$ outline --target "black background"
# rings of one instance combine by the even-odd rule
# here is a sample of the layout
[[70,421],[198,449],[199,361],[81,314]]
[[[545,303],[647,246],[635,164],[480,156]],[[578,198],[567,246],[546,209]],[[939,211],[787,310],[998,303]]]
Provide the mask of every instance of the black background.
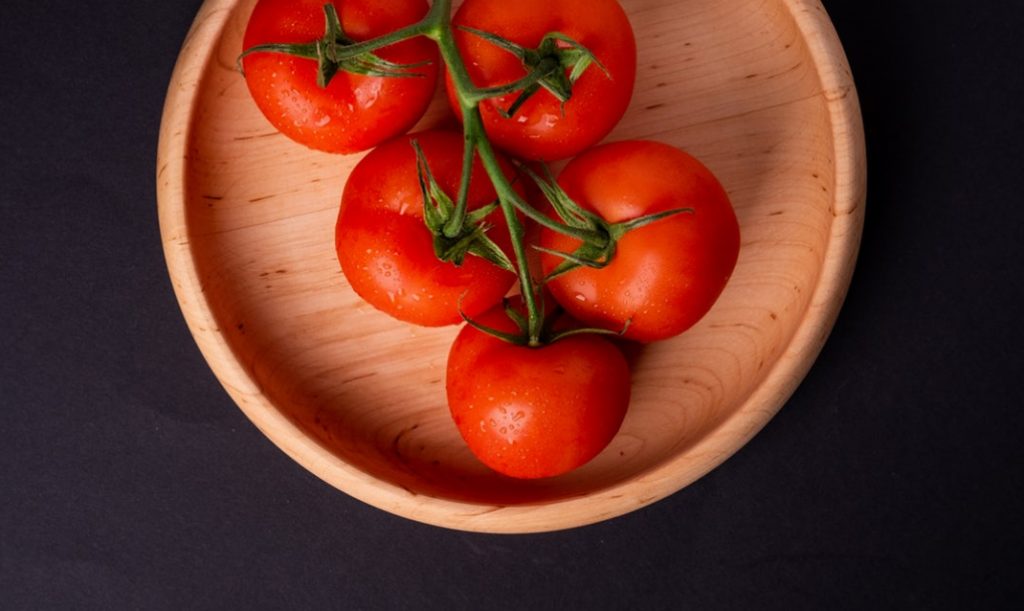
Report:
[[4,0],[0,5],[0,343],[0,608],[462,608],[755,609],[1004,608],[1023,601],[1022,504],[1022,266],[1024,19],[1010,11],[1015,1],[826,0],[857,79],[867,133],[870,186],[862,253],[846,305],[819,360],[787,406],[750,444],[717,470],[674,496],[627,516],[576,530],[529,536],[474,535],[413,523],[357,502],[306,473],[255,430],[219,386],[190,338],[167,279],[156,216],[154,166],[161,108],[176,54],[201,1],[95,1]]

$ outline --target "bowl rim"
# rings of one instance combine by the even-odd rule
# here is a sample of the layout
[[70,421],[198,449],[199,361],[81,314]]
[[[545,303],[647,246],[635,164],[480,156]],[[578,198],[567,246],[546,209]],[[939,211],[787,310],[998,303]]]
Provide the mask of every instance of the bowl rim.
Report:
[[415,521],[452,529],[493,533],[531,533],[579,527],[620,516],[665,498],[706,475],[744,446],[782,408],[809,370],[832,329],[852,278],[863,228],[867,181],[864,134],[858,98],[845,53],[828,15],[819,0],[777,0],[786,6],[807,44],[817,72],[831,123],[834,167],[833,218],[817,282],[804,315],[782,353],[737,411],[681,454],[652,467],[636,477],[591,494],[538,503],[507,506],[475,503],[422,495],[379,479],[349,464],[306,434],[270,400],[236,357],[207,300],[189,242],[185,186],[191,128],[198,98],[196,93],[222,35],[239,0],[205,0],[184,41],[169,84],[161,122],[156,168],[158,217],[166,262],[177,300],[194,340],[219,381],[241,410],[265,436],[299,464],[335,488],[370,505]]

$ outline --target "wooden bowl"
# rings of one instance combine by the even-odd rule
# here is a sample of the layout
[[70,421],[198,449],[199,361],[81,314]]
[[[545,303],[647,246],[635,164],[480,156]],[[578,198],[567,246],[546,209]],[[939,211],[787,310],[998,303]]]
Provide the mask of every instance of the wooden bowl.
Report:
[[[508,533],[563,529],[618,516],[661,499],[701,477],[743,446],[782,406],[808,370],[827,337],[848,287],[862,230],[866,179],[863,134],[855,88],[840,44],[822,5],[816,0],[625,0],[639,43],[638,81],[630,111],[609,139],[644,138],[668,142],[699,156],[720,178],[732,197],[741,225],[742,247],[736,271],[721,299],[699,325],[678,338],[636,351],[633,400],[619,435],[596,460],[565,476],[539,481],[518,481],[498,476],[477,462],[466,448],[447,412],[444,387],[446,354],[457,328],[421,329],[393,321],[360,301],[347,286],[334,254],[333,231],[343,185],[358,157],[311,152],[279,135],[259,114],[234,63],[253,0],[206,0],[190,30],[170,84],[161,130],[157,173],[160,223],[169,272],[187,323],[215,374],[246,415],[282,450],[331,485],[378,508],[419,521],[456,529]],[[435,125],[449,116],[440,96],[419,127]]]

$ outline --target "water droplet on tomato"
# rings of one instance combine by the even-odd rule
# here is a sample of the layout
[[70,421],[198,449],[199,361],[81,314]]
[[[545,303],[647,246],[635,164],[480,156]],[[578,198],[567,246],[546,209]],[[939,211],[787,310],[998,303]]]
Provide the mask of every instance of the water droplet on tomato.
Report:
[[583,294],[577,293],[574,298],[578,301],[581,302],[586,302],[587,300],[586,298]]

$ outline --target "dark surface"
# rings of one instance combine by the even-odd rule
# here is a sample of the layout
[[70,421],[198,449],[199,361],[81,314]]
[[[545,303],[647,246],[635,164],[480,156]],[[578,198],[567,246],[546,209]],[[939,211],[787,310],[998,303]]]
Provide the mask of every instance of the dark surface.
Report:
[[243,416],[218,385],[189,336],[166,275],[156,219],[154,163],[161,108],[174,59],[200,0],[72,3],[8,0],[0,4],[0,132],[4,146],[0,172],[0,318],[3,356],[0,362],[0,608],[429,608],[636,608],[751,609],[1005,608],[1022,601],[1022,358],[1022,128],[1022,20],[1008,2],[827,0],[858,82],[867,133],[871,185],[862,254],[847,303],[819,360],[784,410],[740,453],[698,483],[640,512],[583,529],[534,536],[483,536],[420,525],[373,509],[325,485],[278,451]]

